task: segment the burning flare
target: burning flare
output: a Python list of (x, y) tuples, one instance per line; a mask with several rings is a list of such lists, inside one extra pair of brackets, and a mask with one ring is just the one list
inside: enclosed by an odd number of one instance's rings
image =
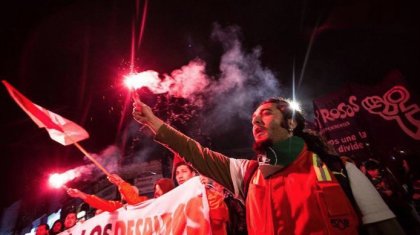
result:
[(63, 187), (66, 183), (72, 180), (76, 177), (76, 173), (74, 170), (70, 170), (66, 172), (61, 174), (57, 173), (51, 174), (49, 178), (49, 183), (52, 187), (57, 188)]
[(162, 85), (161, 80), (157, 72), (150, 70), (138, 73), (132, 73), (128, 75), (125, 76), (125, 78), (124, 82), (126, 86), (133, 90), (138, 89), (143, 87), (147, 87), (148, 88), (155, 93), (162, 93), (168, 90), (161, 86)]

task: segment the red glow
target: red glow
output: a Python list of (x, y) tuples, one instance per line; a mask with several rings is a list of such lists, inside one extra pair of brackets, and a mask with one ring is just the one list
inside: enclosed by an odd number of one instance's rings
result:
[(70, 170), (66, 172), (61, 174), (55, 173), (50, 175), (49, 179), (49, 183), (52, 187), (56, 188), (60, 188), (61, 187), (66, 183), (72, 180), (76, 177), (76, 173), (74, 170)]

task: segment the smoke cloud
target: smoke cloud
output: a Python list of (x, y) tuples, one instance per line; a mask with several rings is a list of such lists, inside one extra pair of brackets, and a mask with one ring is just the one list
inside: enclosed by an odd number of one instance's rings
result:
[[(166, 119), (171, 125), (175, 120), (184, 124), (194, 117), (198, 117), (197, 123), (202, 134), (209, 136), (213, 134), (221, 134), (237, 127), (241, 120), (249, 120), (256, 103), (272, 96), (280, 96), (280, 85), (273, 72), (263, 66), (260, 60), (262, 52), (261, 48), (257, 47), (248, 52), (243, 49), (241, 44), (239, 27), (234, 26), (223, 28), (215, 23), (211, 38), (222, 44), (224, 51), (219, 66), (220, 73), (217, 77), (206, 75), (206, 62), (197, 58), (169, 74), (165, 74), (160, 77), (153, 71), (148, 71), (152, 76), (153, 86), (149, 87), (152, 92), (165, 93), (169, 97), (186, 99), (187, 103), (175, 104), (168, 97), (165, 105), (168, 114)], [(148, 160), (154, 149), (153, 139), (147, 131), (139, 131), (139, 125), (133, 121), (127, 125), (123, 138), (125, 140), (131, 140), (130, 154), (134, 159), (125, 167), (128, 169), (121, 168), (122, 152), (117, 146), (110, 146), (100, 153), (92, 155), (110, 172), (117, 172), (132, 171), (140, 163)], [(79, 178), (94, 180), (103, 175), (93, 163), (73, 169), (79, 173)], [(180, 108), (175, 106), (184, 106), (176, 112), (172, 109)], [(155, 83), (158, 78), (160, 83)], [(159, 111), (159, 107), (154, 108)]]
[(205, 75), (206, 63), (200, 59), (196, 59), (179, 69), (172, 72), (171, 75), (165, 75), (162, 82), (167, 89), (168, 94), (172, 96), (186, 99), (195, 107), (200, 109), (200, 124), (203, 132), (210, 133), (228, 131), (238, 122), (238, 118), (245, 120), (250, 120), (255, 104), (263, 100), (272, 96), (279, 96), (280, 92), (280, 86), (273, 72), (266, 68), (261, 63), (260, 58), (262, 51), (259, 46), (247, 53), (242, 47), (241, 41), (239, 40), (240, 30), (238, 26), (232, 26), (223, 28), (215, 23), (211, 38), (223, 45), (224, 52), (221, 58), (219, 67), (220, 75), (216, 78), (206, 74)]
[(225, 51), (221, 59), (220, 66), (221, 75), (218, 81), (211, 83), (206, 92), (205, 96), (210, 98), (210, 104), (212, 108), (206, 113), (207, 118), (207, 122), (211, 122), (216, 131), (227, 130), (238, 121), (235, 117), (239, 116), (239, 118), (249, 120), (254, 109), (255, 103), (272, 96), (278, 96), (280, 91), (278, 81), (272, 72), (268, 69), (263, 67), (261, 63), (260, 58), (262, 52), (260, 47), (255, 48), (249, 53), (244, 51), (239, 39), (240, 31), (239, 27), (233, 26), (222, 29), (219, 25), (215, 25), (212, 35), (213, 40), (221, 42)]

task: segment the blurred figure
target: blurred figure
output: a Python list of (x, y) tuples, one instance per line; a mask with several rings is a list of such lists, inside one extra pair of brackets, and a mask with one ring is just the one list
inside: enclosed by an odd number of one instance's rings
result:
[(70, 211), (70, 213), (69, 211), (65, 217), (64, 224), (64, 230), (70, 229), (71, 228), (76, 225), (77, 221), (77, 217), (76, 212), (72, 211)]
[[(227, 224), (227, 229), (228, 235), (246, 235), (248, 234), (247, 230), (246, 217), (246, 209), (244, 203), (240, 200), (235, 197), (232, 193), (227, 190), (223, 188), (224, 192), (224, 201), (226, 204), (228, 208), (229, 212), (229, 220)], [(220, 187), (222, 187), (219, 183)]]
[(175, 187), (173, 180), (168, 178), (161, 178), (155, 182), (154, 189), (154, 197), (157, 198), (171, 190)]
[[(245, 210), (245, 206), (243, 202), (236, 198), (227, 190), (220, 184), (213, 180), (207, 177), (201, 176), (200, 175), (200, 179), (203, 184), (207, 186), (210, 191), (216, 191), (218, 195), (223, 195), (224, 200), (223, 200), (226, 205), (228, 209), (228, 217), (226, 226), (226, 230), (228, 235), (245, 235), (247, 234)], [(209, 195), (212, 196), (214, 195)]]
[(393, 193), (391, 189), (391, 182), (389, 182), (389, 179), (384, 177), (384, 173), (385, 169), (380, 165), (379, 161), (372, 159), (370, 159), (363, 164), (365, 169), (366, 174), (373, 184), (383, 197), (388, 197), (392, 196)]
[(63, 231), (63, 222), (59, 219), (54, 222), (50, 231), (50, 235), (55, 235)]
[(417, 214), (418, 213), (420, 213), (420, 179), (415, 179), (413, 183), (413, 193), (412, 197)]
[[(106, 200), (98, 197), (94, 195), (87, 194), (77, 189), (69, 188), (67, 192), (69, 196), (81, 199), (87, 203), (92, 207), (96, 208), (98, 213), (104, 211), (112, 212), (122, 207), (124, 203), (122, 201)], [(121, 195), (121, 199), (125, 201), (131, 205), (137, 204), (144, 201), (148, 199), (147, 197), (143, 196), (139, 196), (138, 188), (126, 182), (119, 176), (115, 174), (108, 177), (109, 181), (117, 186), (119, 191)]]
[[(226, 235), (227, 233), (226, 224), (228, 220), (228, 210), (226, 205), (223, 200), (224, 198), (222, 194), (214, 189), (212, 185), (213, 181), (207, 177), (200, 176), (200, 180), (206, 187), (206, 193), (208, 201), (209, 207), (209, 214), (211, 227), (213, 235)], [(175, 165), (175, 177), (179, 186), (184, 183), (193, 177), (198, 175), (194, 168), (193, 168), (185, 162), (181, 161)]]
[(202, 183), (206, 186), (206, 193), (210, 211), (209, 212), (211, 226), (212, 230), (212, 234), (216, 234), (225, 235), (227, 234), (227, 223), (229, 220), (229, 211), (225, 202), (224, 201), (224, 196), (223, 187), (219, 184), (211, 179), (207, 177), (200, 175), (200, 179)]
[(35, 235), (49, 235), (49, 225), (45, 223), (42, 223), (36, 228)]
[(411, 204), (415, 211), (417, 216), (419, 216), (420, 210), (420, 171), (417, 169), (420, 169), (420, 159), (418, 155), (410, 153), (405, 155), (397, 156), (397, 159), (401, 159), (400, 164), (398, 164), (397, 173), (400, 180), (402, 186), (408, 195), (410, 199)]
[(412, 202), (407, 190), (400, 184), (390, 170), (383, 165), (377, 160), (373, 159), (368, 159), (363, 165), (365, 169), (366, 175), (371, 181), (382, 197), (386, 203), (395, 214), (399, 222), (407, 234), (420, 234), (420, 224), (419, 217), (417, 213), (412, 206)]

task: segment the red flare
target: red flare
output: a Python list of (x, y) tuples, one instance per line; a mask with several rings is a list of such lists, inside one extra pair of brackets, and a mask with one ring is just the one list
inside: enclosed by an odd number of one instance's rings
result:
[(76, 173), (74, 170), (70, 170), (66, 172), (61, 174), (57, 173), (51, 174), (49, 178), (49, 183), (52, 187), (57, 188), (59, 188), (65, 186), (64, 184), (72, 180), (76, 177)]

